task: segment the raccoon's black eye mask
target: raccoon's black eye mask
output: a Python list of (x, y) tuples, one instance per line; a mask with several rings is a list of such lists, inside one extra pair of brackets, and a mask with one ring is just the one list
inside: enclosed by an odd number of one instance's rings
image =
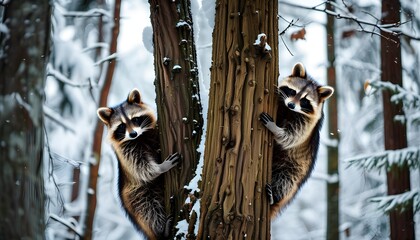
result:
[(138, 126), (141, 126), (143, 123), (143, 125), (148, 123), (147, 121), (149, 117), (147, 116), (143, 116), (145, 115), (137, 117), (132, 118), (132, 120), (131, 121)]
[(283, 86), (279, 88), (281, 89), (280, 90), (284, 95), (289, 97), (290, 96), (294, 96), (296, 95), (296, 91), (288, 87), (284, 86)]

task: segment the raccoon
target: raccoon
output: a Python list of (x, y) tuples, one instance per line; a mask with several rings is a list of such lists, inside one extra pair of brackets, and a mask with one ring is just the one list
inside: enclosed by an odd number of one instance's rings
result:
[(160, 160), (160, 148), (158, 131), (155, 127), (156, 123), (156, 118), (150, 107), (143, 103), (141, 99), (140, 93), (137, 89), (133, 89), (129, 94), (127, 100), (114, 107), (102, 107), (97, 110), (97, 114), (100, 120), (105, 123), (108, 129), (107, 136), (117, 156), (118, 162), (118, 192), (123, 207), (129, 218), (139, 231), (143, 232), (148, 239), (165, 239), (169, 234), (171, 226), (171, 219), (165, 212), (163, 204), (163, 183), (162, 174), (174, 167), (180, 159), (180, 155), (176, 153), (169, 156), (162, 162)]
[(271, 206), (270, 214), (273, 219), (293, 198), (312, 172), (316, 160), (319, 144), (319, 133), (322, 126), (323, 118), (323, 103), (333, 94), (334, 90), (331, 86), (322, 86), (307, 75), (304, 67), (300, 62), (293, 67), (292, 74), (281, 81), (276, 91), (278, 98), (278, 107), (276, 123), (270, 115), (264, 112), (260, 114), (260, 121), (264, 124), (267, 129), (273, 133), (275, 142), (273, 149), (272, 172), (272, 178), (271, 183), (266, 186)]

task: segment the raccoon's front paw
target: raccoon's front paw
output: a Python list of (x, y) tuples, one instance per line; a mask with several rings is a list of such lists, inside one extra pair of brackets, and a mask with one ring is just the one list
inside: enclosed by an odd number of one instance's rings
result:
[(181, 157), (182, 156), (178, 153), (176, 153), (169, 155), (160, 165), (160, 166), (162, 173), (165, 172), (166, 172), (172, 168), (177, 165)]
[(261, 122), (265, 125), (266, 125), (270, 122), (274, 122), (273, 118), (267, 113), (265, 112), (263, 112), (261, 113), (259, 118)]

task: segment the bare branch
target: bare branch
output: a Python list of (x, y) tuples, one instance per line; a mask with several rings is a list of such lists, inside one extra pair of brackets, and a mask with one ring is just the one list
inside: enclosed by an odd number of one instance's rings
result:
[(68, 228), (72, 231), (77, 235), (80, 237), (82, 237), (82, 234), (68, 221), (54, 214), (49, 214), (49, 218), (58, 222), (62, 224)]
[(62, 14), (65, 17), (95, 17), (104, 16), (108, 17), (112, 19), (112, 15), (107, 11), (103, 9), (96, 8), (88, 11), (63, 11)]
[(58, 114), (53, 110), (47, 106), (43, 105), (45, 106), (43, 107), (45, 116), (50, 119), (54, 122), (68, 130), (72, 132), (72, 133), (76, 133), (76, 132), (73, 126), (74, 124), (67, 122)]
[(373, 31), (369, 31), (365, 30), (363, 26), (371, 26), (379, 30), (390, 33), (396, 36), (404, 36), (414, 40), (420, 41), (420, 36), (415, 36), (409, 33), (405, 32), (400, 28), (402, 24), (408, 23), (406, 22), (400, 23), (400, 22), (388, 24), (379, 24), (379, 21), (371, 22), (366, 20), (360, 19), (353, 15), (348, 13), (348, 11), (344, 11), (343, 13), (340, 13), (323, 8), (319, 8), (319, 6), (323, 5), (331, 2), (327, 1), (314, 7), (308, 7), (288, 2), (280, 1), (279, 4), (285, 5), (298, 8), (322, 12), (335, 17), (338, 19), (342, 19), (351, 20), (357, 23), (361, 28), (363, 32), (373, 33), (376, 35), (383, 37), (378, 33)]
[(75, 87), (93, 87), (94, 85), (90, 80), (90, 78), (88, 82), (84, 83), (75, 83), (60, 72), (54, 69), (51, 64), (48, 64), (47, 69), (47, 76), (51, 76), (55, 78), (55, 79), (64, 83), (70, 86)]

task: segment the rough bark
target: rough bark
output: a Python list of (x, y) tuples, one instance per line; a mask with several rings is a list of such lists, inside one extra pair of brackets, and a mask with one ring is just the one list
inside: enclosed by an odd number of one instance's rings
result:
[[(339, 239), (339, 182), (338, 178), (339, 150), (338, 146), (339, 140), (338, 115), (337, 105), (338, 95), (336, 90), (335, 93), (335, 97), (331, 98), (327, 101), (328, 131), (330, 140), (332, 144), (327, 147), (328, 161), (327, 171), (329, 176), (337, 176), (337, 181), (331, 182), (327, 182), (327, 238), (332, 240)], [(335, 34), (334, 35), (335, 27), (335, 17), (327, 14), (327, 58), (328, 62), (327, 77), (327, 84), (337, 90), (336, 83), (335, 56), (335, 40), (334, 42)], [(327, 3), (327, 9), (333, 10), (332, 4)]]
[(48, 1), (32, 0), (23, 0), (21, 1), (9, 1), (1, 7), (2, 22), (7, 28), (7, 32), (1, 31), (0, 36), (0, 137), (0, 154), (1, 158), (0, 171), (0, 239), (43, 239), (45, 228), (43, 169), (42, 165), (44, 144), (43, 124), (43, 109), (45, 73), (47, 58), (49, 54), (50, 22), (50, 6)]
[[(156, 98), (162, 159), (175, 152), (182, 153), (182, 159), (179, 165), (165, 174), (165, 205), (168, 213), (172, 213), (175, 223), (186, 218), (189, 223), (188, 212), (180, 212), (181, 206), (185, 201), (187, 194), (184, 189), (193, 177), (200, 157), (197, 148), (201, 139), (203, 122), (202, 115), (202, 109), (200, 101), (197, 62), (193, 33), (193, 26), (189, 0), (169, 1), (150, 0), (151, 14), (151, 19), (153, 30), (153, 35), (156, 79), (155, 81), (157, 98)], [(170, 203), (171, 196), (174, 202)]]
[[(269, 206), (266, 195), (265, 186), (271, 177), (272, 137), (258, 119), (260, 113), (265, 111), (276, 117), (274, 111), (277, 106), (274, 96), (274, 91), (278, 76), (278, 36), (277, 1), (270, 1), (260, 0), (256, 1), (244, 0), (234, 1), (222, 0), (216, 2), (216, 15), (213, 36), (213, 46), (211, 74), (211, 85), (209, 103), (203, 174), (201, 186), (203, 191), (198, 239), (270, 239), (270, 229)], [(258, 44), (254, 44), (260, 33), (265, 33), (267, 37)], [(273, 49), (266, 51), (264, 44), (266, 40)]]
[[(390, 150), (401, 149), (407, 147), (407, 134), (406, 125), (399, 121), (394, 120), (394, 116), (404, 114), (401, 102), (396, 104), (391, 102), (391, 92), (388, 90), (383, 90), (383, 96), (385, 149)], [(401, 47), (399, 37), (387, 32), (381, 31), (383, 38), (381, 38), (381, 80), (402, 86), (402, 76)], [(393, 240), (410, 239), (414, 239), (414, 230), (413, 211), (412, 205), (401, 212), (397, 209), (390, 212), (390, 227), (391, 231), (390, 238)], [(388, 195), (403, 193), (410, 190), (410, 172), (408, 166), (400, 167), (393, 165), (387, 172)], [(382, 24), (395, 23), (400, 23), (400, 11), (401, 7), (398, 0), (384, 1), (382, 3)]]
[[(92, 160), (89, 164), (90, 169), (89, 170), (88, 191), (86, 215), (83, 226), (84, 226), (84, 232), (83, 239), (87, 240), (92, 239), (93, 235), (94, 218), (95, 214), (97, 200), (96, 195), (97, 184), (99, 168), (101, 160), (101, 150), (104, 125), (98, 118), (96, 124), (94, 135), (92, 150)], [(107, 106), (107, 101), (116, 65), (116, 59), (109, 59), (106, 71), (105, 79), (100, 92), (99, 106)], [(119, 32), (120, 10), (121, 4), (121, 0), (116, 0), (114, 4), (114, 10), (113, 17), (114, 22), (113, 24), (109, 55), (117, 53), (117, 44)]]

